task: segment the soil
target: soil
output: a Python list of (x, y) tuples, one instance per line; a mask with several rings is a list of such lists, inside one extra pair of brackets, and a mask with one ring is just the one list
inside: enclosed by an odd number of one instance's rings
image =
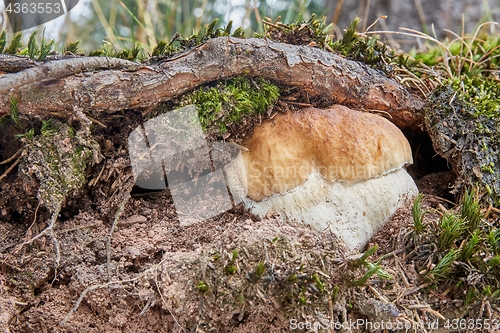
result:
[[(339, 323), (359, 320), (398, 323), (431, 322), (441, 315), (447, 318), (459, 318), (463, 300), (422, 289), (424, 282), (407, 252), (408, 238), (412, 226), (411, 202), (407, 202), (371, 240), (367, 247), (379, 246), (370, 262), (379, 262), (392, 279), (387, 280), (374, 276), (366, 284), (356, 285), (368, 270), (357, 262), (360, 256), (349, 252), (328, 232), (318, 232), (304, 225), (284, 223), (271, 213), (260, 221), (238, 205), (223, 214), (196, 224), (181, 227), (169, 189), (150, 193), (134, 187), (126, 144), (128, 135), (142, 120), (140, 113), (130, 111), (119, 117), (101, 120), (107, 127), (95, 129), (94, 138), (101, 146), (102, 161), (87, 168), (85, 186), (67, 198), (59, 215), (53, 237), (48, 234), (33, 241), (29, 241), (49, 226), (51, 214), (37, 199), (38, 181), (23, 174), (15, 167), (0, 182), (0, 327), (4, 332), (302, 332), (313, 330), (306, 323)], [(425, 217), (429, 221), (439, 215), (439, 207), (453, 208), (449, 198), (449, 186), (455, 181), (451, 171), (428, 172), (420, 175), (417, 184), (425, 195), (424, 208), (432, 211)], [(0, 150), (3, 160), (13, 155), (21, 144), (11, 139), (17, 127), (11, 124), (1, 135)], [(351, 332), (378, 331), (361, 326), (352, 328)], [(16, 159), (0, 166), (2, 175)], [(111, 238), (109, 252), (107, 246), (114, 221), (118, 222)], [(490, 318), (499, 318), (498, 312), (492, 311)], [(60, 261), (56, 262), (58, 248)]]

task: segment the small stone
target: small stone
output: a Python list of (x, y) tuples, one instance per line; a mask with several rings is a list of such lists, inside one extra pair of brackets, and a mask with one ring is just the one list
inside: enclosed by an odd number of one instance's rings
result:
[(134, 247), (130, 246), (125, 249), (133, 256), (136, 257), (140, 256), (141, 252), (140, 250)]
[(139, 215), (134, 215), (128, 218), (123, 221), (123, 224), (128, 224), (143, 223), (147, 222), (147, 218), (145, 216)]
[(277, 212), (270, 210), (265, 214), (265, 218), (270, 219), (271, 219), (279, 215)]

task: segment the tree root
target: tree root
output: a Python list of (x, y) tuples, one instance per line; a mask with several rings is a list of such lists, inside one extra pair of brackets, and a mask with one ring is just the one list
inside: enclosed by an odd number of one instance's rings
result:
[(411, 128), (419, 132), (423, 119), (423, 101), (417, 96), (410, 93), (404, 86), (363, 64), (345, 59), (331, 52), (308, 46), (298, 46), (275, 42), (265, 39), (250, 38), (246, 39), (222, 37), (212, 39), (195, 48), (148, 66), (116, 59), (85, 57), (53, 61), (13, 74), (5, 74), (0, 80), (0, 118), (9, 115), (12, 98), (16, 98), (19, 112), (32, 116), (38, 116), (53, 112), (71, 115), (76, 106), (98, 117), (100, 112), (111, 113), (129, 109), (146, 108), (177, 97), (201, 85), (245, 74), (251, 77), (261, 77), (284, 86), (301, 88), (312, 98), (317, 98), (328, 104), (344, 104), (362, 110), (377, 110), (389, 112), (394, 123), (401, 128)]
[(12, 170), (13, 169), (20, 163), (20, 159), (19, 158), (3, 173), (0, 177), (0, 183)]
[(50, 221), (48, 226), (37, 235), (19, 245), (18, 251), (26, 245), (32, 244), (33, 242), (46, 235), (50, 236), (54, 245), (55, 259), (55, 271), (59, 267), (61, 256), (60, 250), (59, 243), (55, 235), (54, 229), (61, 207), (62, 203), (59, 202), (52, 213)]
[(107, 275), (108, 281), (111, 281), (111, 241), (115, 230), (117, 226), (121, 216), (124, 210), (125, 206), (131, 197), (130, 192), (131, 194), (131, 189), (133, 185), (133, 181), (124, 186), (127, 188), (127, 191), (115, 214), (113, 223), (108, 236), (106, 243), (107, 270)]
[(115, 281), (110, 281), (106, 283), (93, 285), (86, 288), (80, 295), (72, 309), (69, 311), (60, 323), (61, 326), (65, 325), (71, 317), (78, 309), (81, 303), (89, 291), (90, 292), (99, 289), (108, 288), (115, 285), (122, 286), (127, 283), (137, 281), (151, 274), (154, 276), (155, 285), (163, 304), (172, 317), (175, 323), (180, 327), (183, 332), (186, 332), (185, 328), (180, 325), (180, 324), (168, 306), (160, 289), (158, 282), (157, 274), (158, 270), (168, 258), (164, 257), (159, 263), (152, 266), (135, 277), (130, 279)]

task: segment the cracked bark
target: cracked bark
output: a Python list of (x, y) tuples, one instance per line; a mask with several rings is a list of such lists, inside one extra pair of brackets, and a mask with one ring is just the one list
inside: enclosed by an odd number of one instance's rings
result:
[(100, 57), (83, 57), (51, 61), (33, 66), (17, 73), (0, 75), (0, 118), (10, 113), (10, 97), (17, 98), (19, 113), (31, 116), (39, 116), (51, 111), (69, 115), (76, 109), (82, 109), (96, 116), (101, 112), (111, 113), (123, 110), (149, 107), (160, 102), (172, 99), (203, 84), (245, 73), (251, 77), (262, 77), (284, 85), (302, 87), (310, 97), (320, 97), (327, 102), (346, 105), (356, 109), (386, 111), (391, 121), (401, 128), (410, 128), (419, 132), (423, 117), (423, 100), (408, 92), (405, 87), (363, 64), (345, 59), (330, 52), (311, 47), (290, 45), (256, 38), (241, 39), (222, 37), (209, 40), (198, 47), (150, 65), (138, 64), (123, 60)]

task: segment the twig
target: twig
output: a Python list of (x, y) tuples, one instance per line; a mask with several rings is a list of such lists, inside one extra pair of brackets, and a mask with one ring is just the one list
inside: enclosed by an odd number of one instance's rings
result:
[(440, 319), (444, 320), (446, 319), (443, 315), (436, 311), (430, 308), (430, 306), (425, 304), (414, 304), (416, 305), (411, 305), (407, 307), (410, 309), (416, 309), (427, 312)]
[(57, 272), (58, 266), (59, 268), (60, 260), (61, 257), (59, 243), (55, 235), (54, 229), (52, 227), (50, 231), (49, 230), (49, 235), (50, 235), (54, 244), (54, 249), (56, 258), (55, 258), (54, 277), (52, 283), (52, 284), (55, 282), (58, 275)]
[(37, 235), (29, 240), (20, 245), (21, 249), (24, 245), (28, 245), (32, 243), (36, 240), (47, 234), (51, 237), (54, 244), (54, 249), (56, 257), (55, 262), (56, 268), (55, 266), (56, 271), (60, 262), (60, 251), (59, 244), (54, 232), (54, 227), (57, 220), (58, 215), (61, 209), (61, 202), (58, 202), (52, 215), (48, 227), (47, 227)]
[(138, 316), (140, 317), (144, 315), (149, 309), (153, 304), (152, 304), (155, 299), (155, 297), (153, 293), (148, 299), (145, 306), (144, 306), (142, 310), (139, 314)]
[(23, 271), (22, 268), (18, 267), (7, 262), (6, 263), (7, 258), (5, 258), (1, 263), (0, 261), (0, 266), (4, 265), (8, 267), (13, 270), (18, 271), (16, 272), (21, 272)]
[(283, 29), (279, 26), (271, 22), (263, 20), (262, 23), (265, 25), (275, 28), (276, 29), (281, 30)]
[(125, 205), (131, 197), (130, 192), (129, 190), (125, 195), (125, 196), (122, 202), (121, 202), (117, 211), (115, 214), (114, 221), (107, 239), (106, 245), (107, 267), (107, 273), (108, 281), (110, 281), (111, 277), (111, 244), (111, 240), (114, 232), (117, 226), (124, 209)]
[(101, 122), (96, 119), (92, 117), (87, 114), (86, 117), (91, 121), (99, 126), (104, 129), (107, 129), (107, 126)]
[(430, 194), (425, 194), (426, 197), (429, 198), (435, 199), (437, 201), (442, 201), (450, 204), (454, 206), (456, 205), (456, 203), (447, 199), (443, 198), (442, 197)]
[(15, 304), (21, 306), (27, 306), (29, 303), (19, 301), (11, 298), (10, 301)]
[(295, 105), (303, 107), (311, 107), (312, 105), (313, 104), (307, 103), (303, 103), (290, 101), (286, 101), (286, 104)]
[(37, 218), (37, 214), (40, 207), (40, 202), (37, 206), (37, 207), (34, 213), (34, 218), (32, 223), (29, 227), (26, 232), (26, 235), (29, 237), (31, 237), (31, 230), (34, 225), (35, 225)]
[(431, 285), (432, 284), (428, 282), (421, 285), (406, 291), (403, 296), (408, 296), (418, 291)]
[(80, 295), (72, 309), (68, 312), (64, 318), (60, 323), (60, 325), (64, 325), (77, 310), (88, 292), (100, 289), (109, 287), (113, 285), (121, 285), (132, 282), (136, 281), (146, 276), (150, 276), (149, 274), (153, 273), (156, 287), (159, 293), (163, 303), (167, 310), (171, 315), (175, 322), (181, 329), (184, 332), (186, 332), (185, 328), (181, 326), (172, 312), (167, 305), (164, 298), (162, 293), (159, 287), (157, 275), (158, 268), (161, 267), (167, 258), (168, 257), (164, 257), (158, 264), (152, 266), (146, 270), (142, 272), (136, 277), (124, 280), (116, 281), (110, 281), (106, 283), (93, 285), (86, 288)]
[(369, 285), (368, 284), (368, 288), (385, 304), (390, 303), (390, 301), (387, 297), (383, 295), (379, 292), (373, 287)]
[(82, 225), (71, 228), (66, 229), (62, 230), (58, 230), (58, 233), (67, 233), (84, 229), (89, 228), (93, 228), (98, 226), (102, 224), (100, 223), (92, 223), (90, 224)]
[(0, 177), (0, 182), (6, 177), (11, 170), (19, 164), (20, 160), (21, 159), (17, 159), (15, 163), (10, 166)]
[(141, 275), (134, 278), (126, 280), (118, 281), (111, 281), (103, 284), (93, 285), (85, 289), (80, 295), (73, 308), (68, 312), (64, 318), (60, 323), (60, 325), (64, 325), (69, 319), (76, 311), (87, 293), (94, 290), (104, 288), (110, 286), (114, 284), (121, 284), (129, 282), (132, 282), (140, 278), (143, 275)]
[(488, 218), (492, 211), (497, 212), (495, 213), (500, 213), (500, 209), (493, 207), (491, 203), (490, 205), (485, 213), (483, 218), (486, 219)]
[(102, 57), (81, 57), (43, 63), (41, 65), (26, 69), (18, 73), (6, 75), (0, 78), (0, 87), (8, 87), (8, 89), (1, 89), (4, 93), (9, 89), (15, 89), (34, 82), (41, 81), (48, 78), (46, 73), (50, 73), (49, 78), (56, 79), (85, 72), (89, 72), (116, 69), (132, 69), (140, 67), (139, 64), (126, 60), (114, 58)]
[(8, 164), (9, 163), (17, 158), (21, 153), (22, 149), (19, 149), (14, 155), (7, 159), (1, 162), (0, 161), (0, 165)]
[(97, 177), (97, 178), (92, 179), (89, 183), (89, 186), (96, 186), (96, 185), (101, 177), (103, 172), (104, 172), (104, 170), (106, 166), (106, 161), (104, 161), (103, 166), (100, 172)]
[[(163, 304), (174, 320), (176, 324), (180, 327), (183, 332), (186, 332), (185, 328), (181, 326), (172, 312), (168, 306), (159, 287), (157, 276), (157, 271), (155, 270), (154, 278), (156, 287), (158, 292), (159, 293)], [(158, 267), (163, 263), (164, 259), (156, 266)]]
[(34, 237), (29, 240), (24, 242), (21, 246), (28, 245), (32, 243), (46, 234), (47, 234), (51, 229), (52, 231), (56, 221), (61, 208), (61, 203), (58, 203), (51, 217), (51, 219), (48, 227), (44, 229), (44, 230)]
[(369, 109), (366, 111), (377, 113), (381, 113), (388, 116), (388, 118), (391, 118), (392, 120), (392, 116), (389, 112), (381, 110)]

